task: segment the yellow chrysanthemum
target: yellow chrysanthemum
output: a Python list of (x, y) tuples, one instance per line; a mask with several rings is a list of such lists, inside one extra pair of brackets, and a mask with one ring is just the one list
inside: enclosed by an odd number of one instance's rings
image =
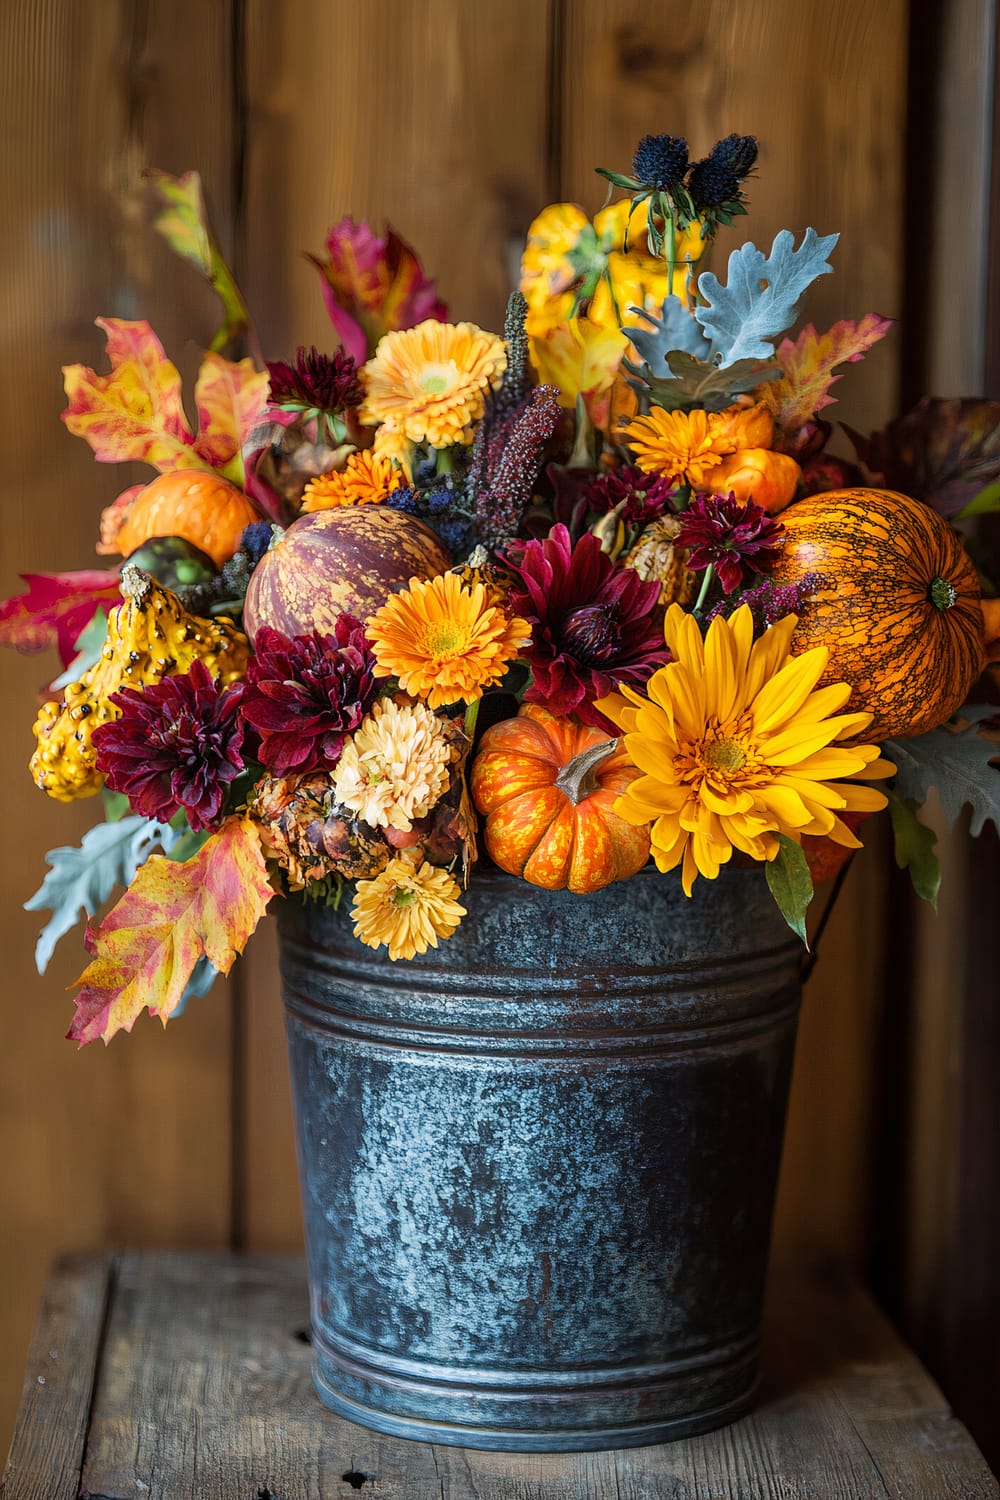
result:
[(734, 451), (735, 443), (728, 424), (722, 423), (716, 415), (697, 409), (689, 412), (669, 411), (654, 406), (648, 415), (635, 417), (624, 429), (624, 440), (634, 453), (637, 465), (645, 472), (660, 475), (695, 486), (703, 485), (712, 469), (719, 465), (724, 457)]
[(369, 450), (362, 450), (350, 454), (343, 470), (330, 472), (313, 479), (305, 486), (302, 513), (309, 513), (338, 506), (381, 502), (393, 491), (406, 484), (406, 477), (387, 457)]
[(383, 871), (372, 879), (358, 881), (351, 915), (355, 922), (354, 935), (369, 947), (388, 946), (389, 960), (410, 959), (437, 945), (438, 939), (450, 937), (467, 911), (457, 899), (460, 889), (457, 881), (446, 870), (434, 867), (414, 851), (407, 851), (391, 861)]
[(485, 688), (499, 681), (530, 636), (529, 623), (495, 606), (482, 583), (466, 585), (456, 573), (448, 572), (428, 581), (412, 579), (408, 589), (395, 594), (366, 623), (366, 632), (376, 659), (375, 676), (396, 676), (405, 692), (425, 700), (433, 708), (461, 701), (468, 703), (480, 698)]
[(359, 420), (374, 427), (381, 424), (413, 443), (425, 442), (436, 449), (472, 442), (472, 426), (483, 415), (487, 390), (498, 388), (506, 367), (506, 348), (504, 340), (469, 323), (448, 324), (429, 319), (410, 329), (387, 333), (379, 342), (374, 357), (363, 366), (360, 374), (366, 393)]
[(660, 871), (681, 867), (683, 889), (689, 896), (698, 873), (713, 880), (735, 849), (763, 862), (776, 857), (780, 834), (799, 842), (803, 835), (821, 835), (852, 849), (860, 843), (837, 815), (842, 810), (873, 812), (887, 804), (880, 791), (840, 781), (847, 776), (873, 780), (894, 773), (876, 746), (834, 743), (860, 734), (872, 720), (869, 713), (836, 714), (851, 695), (847, 684), (816, 686), (829, 658), (824, 646), (793, 657), (789, 649), (797, 618), (788, 615), (754, 643), (752, 615), (747, 606), (712, 622), (704, 641), (695, 618), (675, 603), (668, 610), (664, 635), (675, 659), (650, 677), (645, 697), (623, 685), (622, 692), (599, 701), (597, 706), (624, 730), (626, 752), (643, 773), (615, 804), (615, 811), (636, 826), (652, 821), (652, 852)]
[(345, 747), (332, 775), (337, 800), (371, 828), (389, 827), (408, 833), (414, 820), (426, 816), (448, 788), (454, 754), (443, 725), (423, 703), (399, 705), (390, 700), (376, 703)]

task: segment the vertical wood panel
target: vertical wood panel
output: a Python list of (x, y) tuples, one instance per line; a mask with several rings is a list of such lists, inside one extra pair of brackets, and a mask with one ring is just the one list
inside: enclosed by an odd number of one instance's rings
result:
[[(509, 245), (520, 240), (547, 192), (550, 15), (548, 0), (370, 0), (361, 7), (345, 0), (248, 0), (248, 96), (247, 289), (269, 358), (286, 357), (300, 343), (332, 344), (315, 274), (301, 252), (321, 253), (327, 228), (346, 213), (380, 226), (387, 220), (415, 246), (455, 317), (498, 329), (509, 289)], [(244, 1224), (248, 1246), (267, 1250), (298, 1242), (300, 1221), (273, 936), (264, 934), (246, 967), (246, 1171)]]
[[(820, 327), (874, 309), (893, 316), (900, 311), (906, 60), (906, 0), (871, 7), (863, 0), (804, 6), (800, 0), (756, 0), (752, 6), (710, 0), (693, 7), (676, 0), (566, 0), (562, 68), (562, 194), (592, 211), (601, 205), (604, 183), (592, 174), (596, 165), (627, 171), (637, 139), (648, 133), (685, 134), (697, 156), (729, 132), (754, 133), (761, 142), (758, 176), (749, 184), (750, 216), (719, 236), (711, 266), (722, 276), (729, 252), (749, 238), (766, 247), (780, 228), (842, 233), (834, 258), (835, 273), (811, 288), (804, 315)], [(824, 954), (808, 986), (800, 1034), (776, 1230), (782, 1249), (839, 1253), (862, 1261), (868, 1247), (870, 1142), (877, 1085), (874, 1068), (883, 960), (883, 880), (877, 833), (852, 870), (824, 942)], [(836, 388), (841, 401), (827, 414), (868, 430), (894, 414), (898, 389), (898, 340), (893, 336)]]
[[(211, 332), (208, 294), (144, 229), (138, 175), (142, 166), (200, 167), (226, 218), (229, 212), (231, 90), (228, 6), (122, 0), (68, 5), (65, 0), (9, 0), (0, 10), (0, 86), (7, 209), (0, 253), (0, 364), (3, 374), (4, 525), (0, 533), (0, 590), (17, 593), (19, 571), (92, 567), (99, 511), (130, 479), (129, 471), (96, 464), (86, 446), (61, 428), (61, 363), (103, 361), (96, 315), (148, 316), (187, 372), (193, 367), (195, 342)], [(0, 653), (0, 694), (5, 708), (2, 754), (5, 817), (0, 896), (6, 1046), (0, 1064), (0, 1135), (4, 1157), (0, 1327), (4, 1356), (0, 1387), (0, 1444), (5, 1447), (30, 1327), (47, 1263), (57, 1250), (116, 1242), (226, 1243), (229, 1230), (229, 1014), (224, 992), (194, 1006), (182, 1024), (166, 1032), (145, 1016), (130, 1038), (79, 1053), (63, 1038), (72, 1010), (66, 990), (85, 962), (78, 934), (65, 937), (44, 979), (35, 975), (31, 954), (42, 917), (20, 908), (42, 879), (45, 850), (75, 841), (100, 816), (97, 803), (60, 807), (33, 789), (26, 771), (37, 695), (55, 660)]]

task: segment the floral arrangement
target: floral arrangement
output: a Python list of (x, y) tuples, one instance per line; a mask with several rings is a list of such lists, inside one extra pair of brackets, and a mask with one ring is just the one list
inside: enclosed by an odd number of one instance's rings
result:
[(629, 174), (602, 173), (623, 196), (590, 218), (576, 204), (552, 204), (532, 223), (502, 335), (452, 321), (414, 252), (397, 234), (342, 219), (314, 261), (337, 347), (264, 363), (245, 302), (212, 237), (197, 175), (151, 174), (159, 232), (213, 283), (224, 318), (195, 382), (196, 431), (183, 408), (180, 377), (148, 323), (101, 318), (110, 370), (67, 367), (65, 424), (104, 462), (143, 460), (159, 474), (113, 499), (102, 515), (97, 553), (124, 560), (113, 568), (26, 577), (27, 591), (0, 606), (0, 641), (28, 650), (57, 646), (63, 666), (36, 718), (32, 779), (58, 801), (101, 794), (105, 816), (76, 849), (57, 849), (31, 908), (52, 911), (36, 950), (43, 970), (58, 939), (85, 914), (89, 954), (69, 1035), (81, 1043), (129, 1029), (144, 1006), (164, 1022), (236, 960), (273, 896), (349, 905), (357, 941), (401, 961), (448, 939), (466, 914), (461, 899), (479, 858), (542, 888), (588, 894), (654, 863), (691, 889), (730, 862), (762, 862), (779, 907), (802, 938), (814, 879), (832, 875), (859, 845), (858, 824), (888, 804), (898, 853), (922, 895), (937, 896), (934, 836), (917, 814), (932, 787), (952, 819), (970, 803), (975, 833), (999, 812), (989, 705), (967, 703), (998, 645), (1000, 602), (950, 522), (1000, 507), (1000, 410), (984, 401), (931, 401), (855, 445), (851, 462), (828, 452), (833, 384), (890, 330), (878, 314), (794, 331), (808, 286), (829, 271), (837, 235), (779, 233), (767, 253), (749, 242), (730, 252), (725, 280), (702, 267), (715, 240), (744, 212), (758, 143), (732, 135), (692, 163), (685, 140), (661, 134), (640, 141)]

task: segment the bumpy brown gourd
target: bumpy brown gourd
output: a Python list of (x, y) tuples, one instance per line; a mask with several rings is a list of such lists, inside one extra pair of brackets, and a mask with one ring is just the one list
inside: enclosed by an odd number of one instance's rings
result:
[(118, 717), (120, 710), (109, 698), (123, 687), (139, 688), (188, 671), (195, 659), (201, 659), (212, 674), (226, 686), (245, 673), (249, 645), (244, 634), (225, 618), (207, 620), (187, 613), (176, 596), (138, 568), (126, 565), (122, 572), (123, 603), (110, 612), (108, 634), (100, 660), (64, 690), (63, 701), (44, 703), (33, 726), (38, 745), (29, 765), (36, 784), (56, 800), (69, 801), (97, 793), (105, 780), (97, 769), (92, 737), (96, 726)]

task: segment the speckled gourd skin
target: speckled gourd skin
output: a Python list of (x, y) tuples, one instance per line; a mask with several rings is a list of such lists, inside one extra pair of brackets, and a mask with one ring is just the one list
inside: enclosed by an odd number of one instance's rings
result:
[[(777, 585), (794, 584), (810, 572), (822, 574), (824, 582), (802, 609), (791, 647), (796, 655), (823, 644), (830, 656), (820, 683), (847, 682), (853, 690), (845, 712), (869, 711), (874, 721), (861, 737), (872, 744), (893, 736), (916, 736), (946, 721), (962, 703), (983, 664), (984, 626), (976, 571), (956, 534), (930, 506), (890, 490), (855, 488), (811, 496), (791, 506), (780, 515), (786, 534), (784, 549), (769, 575)], [(930, 587), (937, 577), (950, 584), (955, 596), (951, 607), (941, 610), (930, 600)]]
[(311, 632), (332, 633), (339, 615), (346, 612), (364, 620), (384, 604), (389, 595), (407, 586), (411, 578), (431, 579), (449, 568), (452, 561), (437, 535), (421, 521), (382, 504), (335, 507), (300, 517), (281, 535), (254, 570), (244, 605), (244, 624), (251, 641), (265, 624), (289, 637)]

